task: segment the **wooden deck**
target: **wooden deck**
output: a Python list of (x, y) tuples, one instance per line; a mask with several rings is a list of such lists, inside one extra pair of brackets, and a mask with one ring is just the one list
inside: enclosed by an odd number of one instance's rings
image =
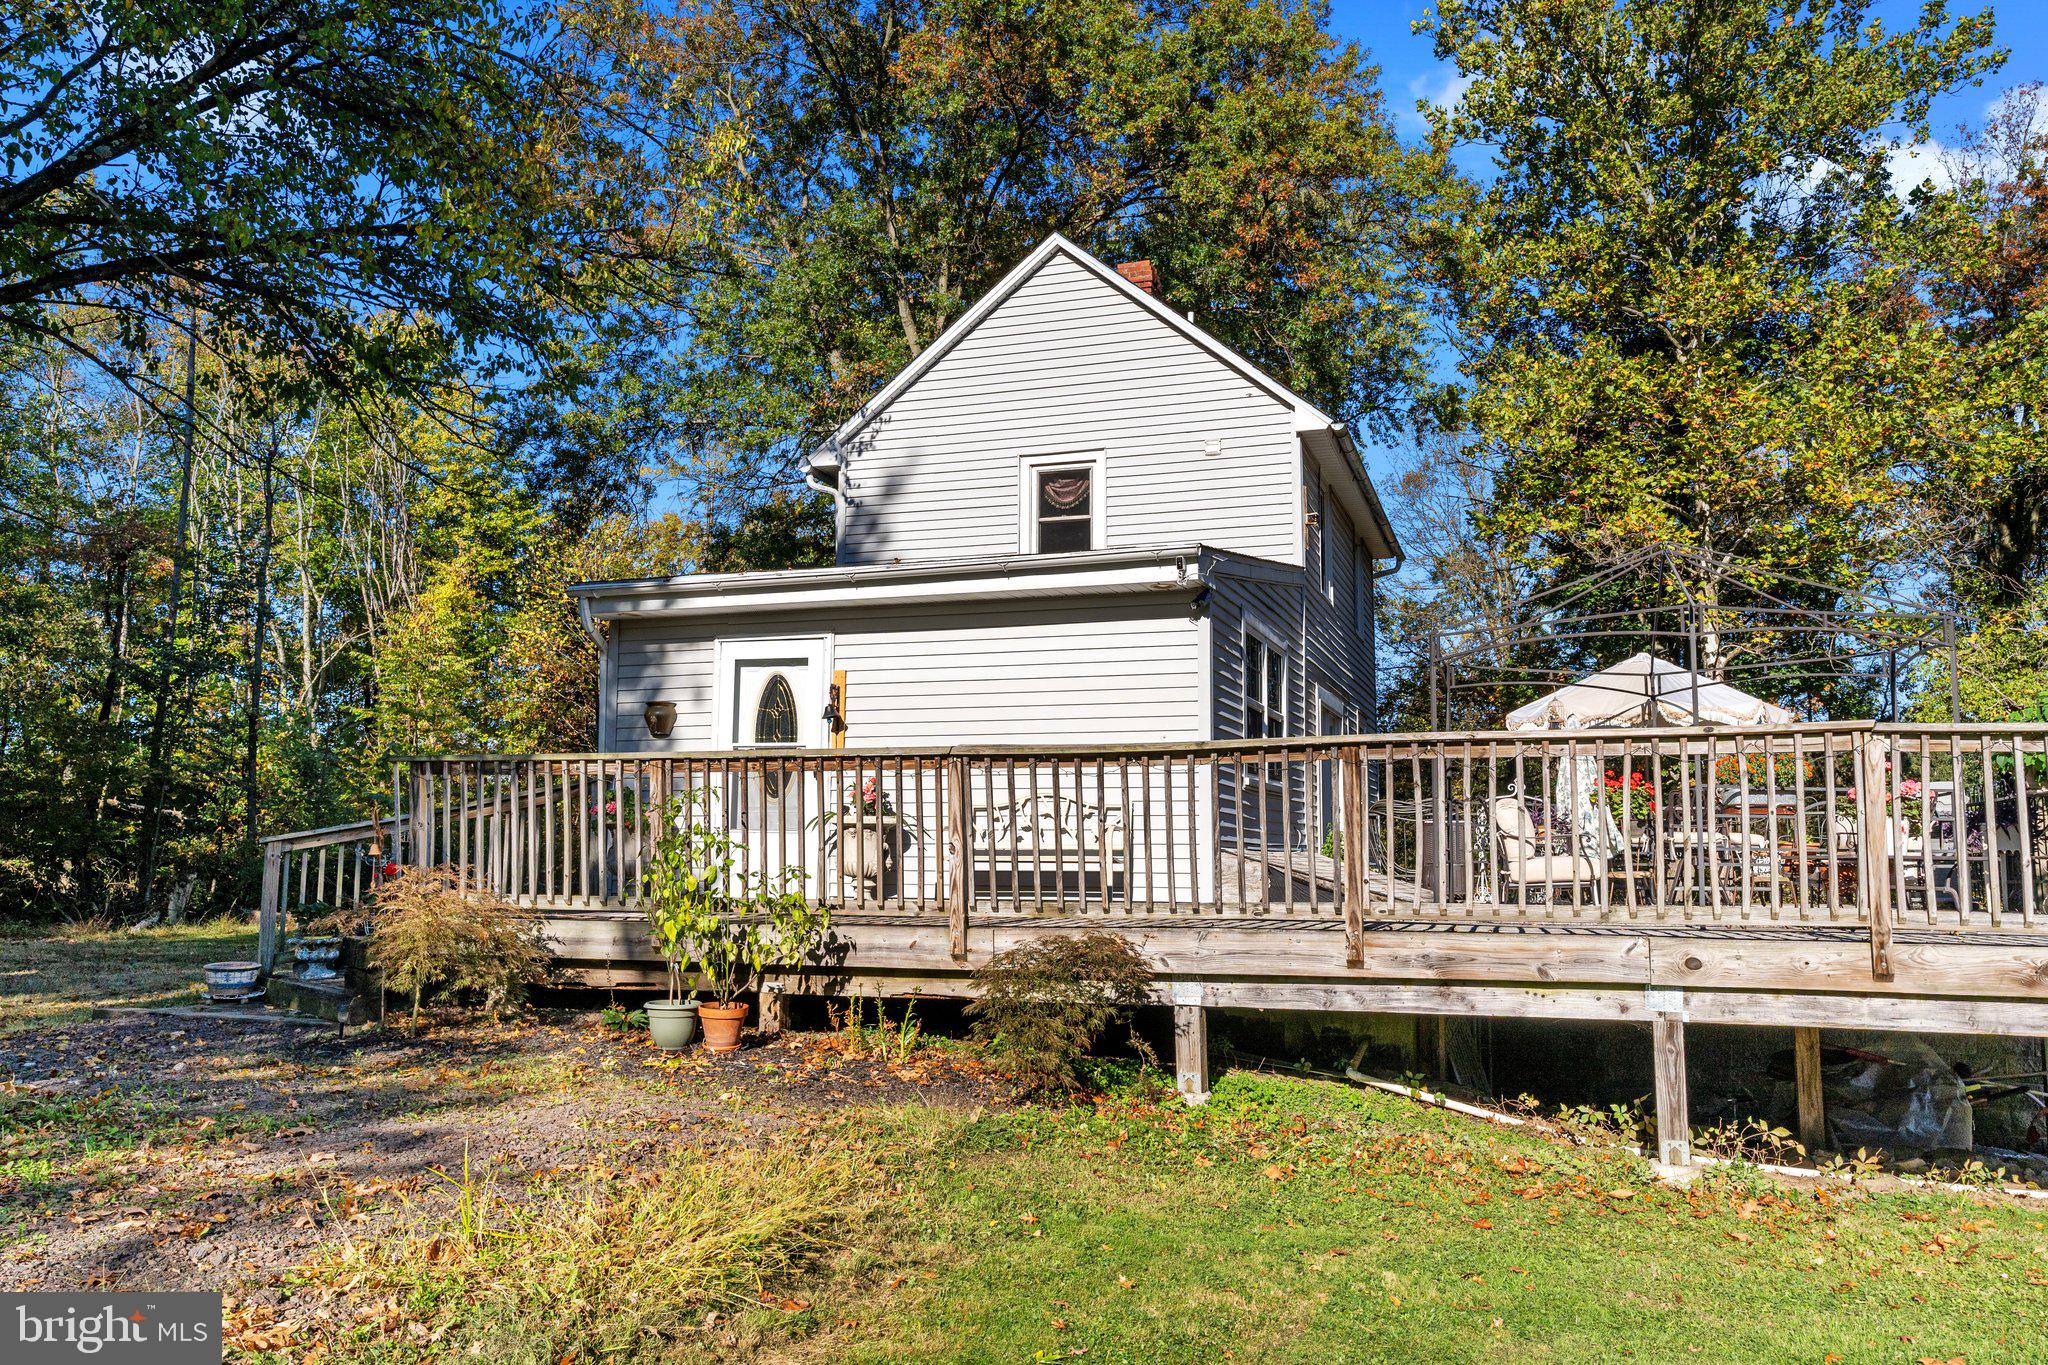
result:
[(591, 984), (657, 986), (664, 977), (637, 904), (648, 851), (683, 797), (688, 819), (716, 822), (741, 847), (746, 876), (791, 879), (833, 911), (828, 950), (769, 978), (764, 1005), (791, 993), (962, 996), (991, 955), (1047, 935), (1102, 928), (1127, 936), (1155, 965), (1158, 1001), (1176, 1008), (1184, 1090), (1206, 1088), (1201, 1012), (1208, 1007), (1642, 1021), (1656, 1030), (1660, 1102), (1681, 1107), (1684, 1023), (2048, 1035), (2048, 727), (1918, 727), (1834, 724), (1751, 731), (1655, 730), (1497, 735), (1398, 735), (1101, 748), (594, 755), (420, 759), (393, 776), (398, 820), (275, 838), (265, 863), (265, 954), (297, 913), (360, 899), (390, 861), (454, 867), (468, 887), (532, 911), (567, 977)]

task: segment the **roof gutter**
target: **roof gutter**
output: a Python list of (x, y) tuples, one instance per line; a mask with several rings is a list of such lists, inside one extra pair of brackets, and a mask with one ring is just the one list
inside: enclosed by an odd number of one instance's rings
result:
[[(840, 499), (840, 489), (838, 479), (840, 468), (835, 458), (828, 463), (820, 458), (822, 451), (805, 458), (803, 480), (806, 486), (816, 492), (831, 496), (837, 506)], [(833, 480), (826, 483), (819, 472), (828, 468)]]
[(1195, 591), (1205, 582), (1209, 557), (1200, 546), (1102, 554), (1077, 563), (1066, 557), (1048, 564), (1049, 556), (1022, 553), (998, 558), (913, 565), (879, 565), (785, 572), (757, 572), (573, 585), (569, 590), (586, 622), (635, 615), (729, 614), (735, 611), (772, 611), (934, 603), (990, 597), (1093, 595), (1118, 592)]
[(584, 629), (602, 654), (606, 647), (606, 640), (593, 615), (589, 599), (581, 596), (576, 598), (579, 619)]

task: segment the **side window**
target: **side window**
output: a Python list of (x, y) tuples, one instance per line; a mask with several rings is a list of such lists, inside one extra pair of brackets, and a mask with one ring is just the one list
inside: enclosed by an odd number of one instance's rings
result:
[(1247, 627), (1243, 638), (1244, 686), (1244, 733), (1247, 738), (1278, 736), (1286, 732), (1286, 657), (1262, 636)]

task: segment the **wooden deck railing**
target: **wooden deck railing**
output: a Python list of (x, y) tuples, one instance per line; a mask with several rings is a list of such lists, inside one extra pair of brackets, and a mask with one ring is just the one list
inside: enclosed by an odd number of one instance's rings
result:
[(2048, 812), (2048, 726), (1912, 727), (1856, 722), (1759, 729), (1671, 728), (1573, 732), (1387, 735), (1146, 746), (613, 754), (422, 758), (402, 763), (397, 779), (408, 862), (451, 865), (466, 884), (521, 905), (560, 912), (637, 907), (663, 800), (691, 796), (691, 813), (734, 838), (745, 874), (787, 875), (842, 913), (944, 914), (958, 955), (974, 916), (1128, 917), (1246, 915), (1343, 920), (1348, 962), (1363, 962), (1365, 926), (1380, 920), (1496, 925), (1849, 926), (1869, 932), (1874, 972), (1888, 977), (1894, 926), (1947, 931), (2035, 930), (2048, 910), (2042, 819)]
[(407, 861), (391, 819), (347, 823), (313, 830), (267, 836), (263, 841), (263, 866), (258, 921), (259, 932), (258, 959), (267, 971), (273, 967), (285, 931), (294, 919), (302, 920), (338, 911), (359, 909), (383, 879), (387, 864)]

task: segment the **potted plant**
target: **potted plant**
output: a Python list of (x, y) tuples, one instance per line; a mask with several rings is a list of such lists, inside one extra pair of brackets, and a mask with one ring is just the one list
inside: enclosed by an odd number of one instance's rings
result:
[(667, 962), (669, 991), (668, 999), (651, 1001), (644, 1006), (649, 1032), (656, 1046), (666, 1050), (681, 1050), (696, 1037), (699, 1020), (699, 1005), (693, 990), (686, 998), (682, 988), (682, 975), (688, 952), (687, 943), (679, 937), (683, 927), (673, 915), (665, 913), (658, 897), (650, 897), (648, 912), (654, 943)]
[(852, 811), (841, 813), (841, 876), (850, 882), (858, 877), (865, 893), (878, 897), (885, 894), (885, 872), (895, 861), (900, 823), (896, 814), (890, 809), (876, 779), (870, 776), (863, 781)]
[[(682, 973), (689, 971), (713, 999), (696, 1007), (708, 1052), (736, 1050), (749, 1008), (738, 998), (770, 964), (798, 964), (825, 938), (830, 916), (804, 896), (801, 869), (786, 868), (777, 873), (743, 870), (732, 834), (695, 814), (707, 795), (693, 793), (664, 807), (647, 881), (648, 913), (657, 943), (670, 963), (672, 1001), (680, 993)], [(649, 1005), (650, 1025), (655, 1017), (655, 1005)]]

